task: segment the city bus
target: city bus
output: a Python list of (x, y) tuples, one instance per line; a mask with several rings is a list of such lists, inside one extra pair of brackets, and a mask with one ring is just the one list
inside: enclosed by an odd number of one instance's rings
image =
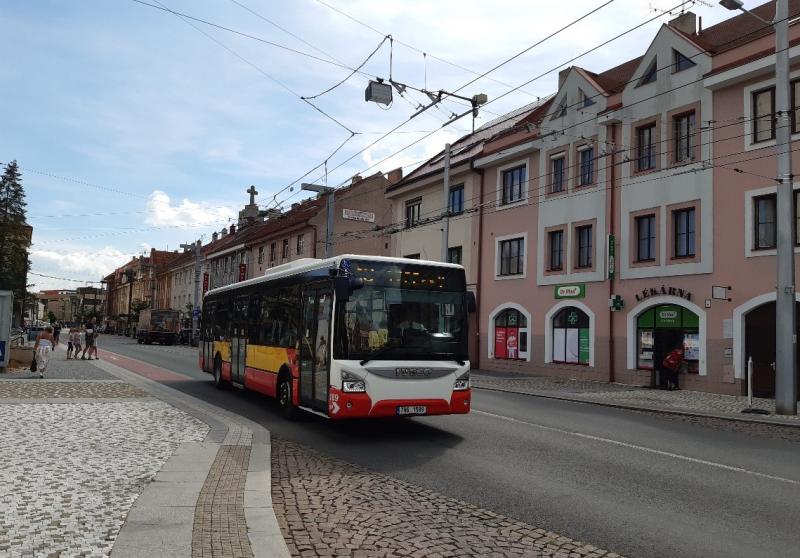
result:
[(461, 265), (411, 259), (355, 255), (344, 255), (326, 259), (306, 258), (272, 268), (262, 276), (211, 290), (204, 296), (199, 367), (213, 375), (213, 382), (219, 389), (232, 385), (275, 397), (286, 418), (293, 418), (300, 409), (334, 419), (439, 415), (469, 412), (471, 397), (468, 352), (468, 313), (474, 310), (474, 295), (466, 289), (465, 271)]

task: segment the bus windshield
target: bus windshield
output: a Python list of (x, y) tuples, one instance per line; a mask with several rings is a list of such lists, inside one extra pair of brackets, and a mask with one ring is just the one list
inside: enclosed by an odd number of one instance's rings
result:
[(444, 360), (467, 360), (467, 348), (466, 329), (467, 312), (464, 293), (368, 285), (354, 292), (346, 302), (338, 304), (334, 358), (343, 359)]

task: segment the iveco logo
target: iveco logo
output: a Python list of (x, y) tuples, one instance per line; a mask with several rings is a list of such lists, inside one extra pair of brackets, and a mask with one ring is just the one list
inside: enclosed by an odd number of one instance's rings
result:
[(427, 377), (431, 376), (432, 370), (429, 368), (396, 368), (395, 371), (396, 377)]

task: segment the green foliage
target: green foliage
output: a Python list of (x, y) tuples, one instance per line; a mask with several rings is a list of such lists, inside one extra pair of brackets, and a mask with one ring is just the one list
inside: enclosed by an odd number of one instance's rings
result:
[(57, 320), (55, 315), (52, 311), (48, 311), (47, 315), (48, 321), (50, 324), (54, 324)]
[(133, 321), (138, 321), (139, 315), (141, 311), (149, 307), (149, 301), (143, 301), (139, 299), (134, 299), (131, 303), (131, 313), (133, 316)]
[(0, 290), (12, 290), (16, 300), (23, 300), (27, 297), (26, 280), (30, 265), (28, 257), (28, 248), (30, 244), (31, 229), (26, 222), (26, 207), (25, 196), (20, 171), (15, 160), (6, 165), (0, 178)]

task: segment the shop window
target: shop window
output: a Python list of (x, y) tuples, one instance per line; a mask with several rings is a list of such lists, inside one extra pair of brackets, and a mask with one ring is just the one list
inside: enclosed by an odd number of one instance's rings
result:
[(494, 358), (498, 359), (513, 360), (521, 360), (527, 358), (528, 354), (528, 326), (526, 317), (516, 309), (505, 309), (494, 319), (495, 335), (495, 343)]
[(770, 249), (776, 247), (776, 194), (765, 195), (753, 199), (754, 207), (754, 249), (758, 250), (763, 249)]
[(684, 357), (687, 362), (689, 373), (697, 373), (699, 369), (699, 318), (694, 312), (677, 305), (658, 305), (648, 309), (637, 317), (637, 365), (639, 369), (651, 370), (659, 367), (664, 358), (677, 346), (682, 345), (684, 349)]
[(552, 344), (552, 361), (559, 363), (589, 364), (590, 354), (590, 323), (588, 315), (577, 307), (567, 307), (560, 310), (552, 319)]
[(504, 205), (520, 201), (524, 198), (524, 190), (523, 185), (526, 181), (526, 169), (525, 164), (514, 168), (502, 171), (502, 196), (501, 205)]

